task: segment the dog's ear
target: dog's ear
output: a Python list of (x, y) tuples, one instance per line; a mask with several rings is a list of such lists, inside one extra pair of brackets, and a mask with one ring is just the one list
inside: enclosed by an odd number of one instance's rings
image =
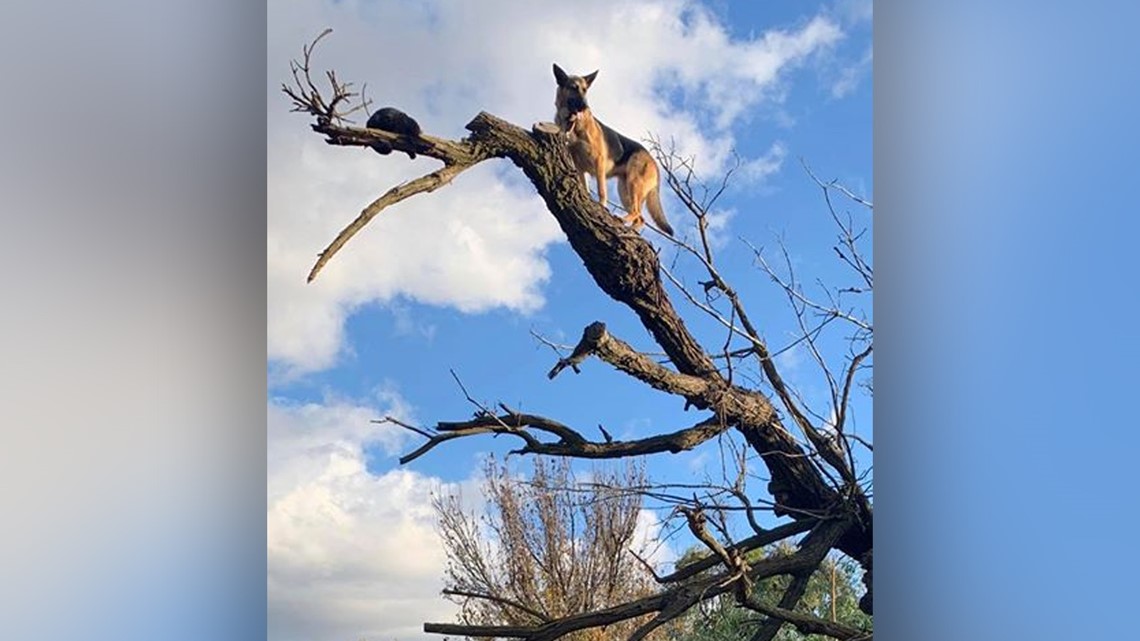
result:
[(560, 66), (555, 63), (553, 66), (553, 71), (556, 81), (559, 86), (564, 86), (568, 80), (568, 76), (564, 70)]
[(583, 77), (586, 83), (587, 87), (591, 86), (597, 75), (599, 71), (595, 70), (594, 72)]

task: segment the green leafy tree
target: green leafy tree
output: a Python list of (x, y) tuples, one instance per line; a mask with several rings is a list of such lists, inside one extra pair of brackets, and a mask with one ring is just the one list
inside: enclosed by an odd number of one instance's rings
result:
[[(867, 630), (869, 638), (873, 619), (860, 610), (858, 603), (864, 591), (860, 586), (861, 572), (857, 565), (848, 559), (833, 554), (824, 559), (817, 570), (810, 574), (795, 611), (854, 628)], [(692, 610), (674, 638), (680, 641), (737, 641), (751, 639), (761, 627), (778, 625), (779, 621), (742, 606), (732, 595), (726, 594), (704, 602), (701, 606)], [(787, 576), (776, 576), (757, 583), (752, 589), (755, 597), (761, 602), (770, 606), (777, 606), (794, 579)], [(804, 634), (789, 624), (783, 624), (773, 638), (777, 641), (824, 641), (832, 637), (819, 634)], [(750, 563), (768, 557), (791, 554), (795, 550), (785, 541), (773, 546), (753, 551), (745, 556)], [(685, 552), (677, 563), (679, 569), (708, 555), (700, 547), (694, 547)]]

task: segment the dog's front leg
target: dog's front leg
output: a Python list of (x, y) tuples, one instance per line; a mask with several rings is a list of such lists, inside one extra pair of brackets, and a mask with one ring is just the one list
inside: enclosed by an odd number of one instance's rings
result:
[(608, 209), (607, 205), (608, 203), (607, 197), (606, 174), (603, 159), (599, 158), (595, 168), (595, 173), (599, 202), (604, 209)]

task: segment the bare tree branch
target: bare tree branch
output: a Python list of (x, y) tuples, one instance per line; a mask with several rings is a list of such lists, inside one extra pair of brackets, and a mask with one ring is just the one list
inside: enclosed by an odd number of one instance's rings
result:
[(577, 365), (593, 354), (621, 371), (642, 381), (659, 390), (683, 396), (695, 401), (707, 395), (711, 386), (716, 384), (706, 378), (676, 373), (662, 366), (652, 359), (638, 352), (626, 343), (609, 334), (604, 323), (594, 322), (585, 328), (582, 338), (569, 357), (560, 360), (547, 376), (552, 379), (565, 367)]
[[(735, 334), (749, 341), (765, 375), (783, 404), (809, 440), (828, 464), (834, 468), (846, 482), (851, 483), (854, 477), (854, 471), (839, 449), (812, 424), (777, 370), (775, 363), (759, 333), (750, 318), (736, 290), (730, 286), (715, 266), (708, 233), (709, 202), (699, 202), (693, 193), (693, 172), (691, 163), (664, 151), (657, 145), (657, 154), (665, 169), (670, 186), (698, 220), (698, 231), (702, 246), (700, 251), (679, 240), (673, 242), (699, 260), (711, 279), (704, 284), (706, 294), (713, 289), (719, 290), (727, 297), (731, 305), (731, 316), (739, 318), (741, 326), (737, 327), (732, 319), (727, 319), (708, 304), (699, 302), (668, 270), (663, 270), (665, 274), (693, 304), (725, 326), (731, 334)], [(678, 162), (687, 172), (683, 180), (675, 174)], [(804, 335), (814, 353), (810, 337), (805, 331)], [(715, 194), (719, 196), (724, 187)]]
[(456, 596), (487, 600), (514, 608), (530, 615), (543, 622), (548, 622), (552, 619), (547, 615), (515, 601), (499, 596), (456, 589), (443, 589), (442, 594), (449, 596)]
[(837, 404), (838, 412), (835, 424), (835, 428), (839, 433), (843, 433), (845, 423), (847, 407), (853, 380), (861, 362), (871, 354), (873, 347), (869, 345), (866, 349), (853, 357), (847, 370), (841, 398), (839, 403)]
[(375, 419), (370, 422), (377, 424), (383, 424), (390, 423), (416, 433), (427, 438), (432, 438), (433, 434), (420, 428), (397, 419), (389, 415), (381, 419)]
[(307, 282), (312, 282), (323, 267), (346, 243), (381, 211), (414, 195), (422, 193), (429, 193), (449, 183), (469, 166), (454, 164), (447, 164), (443, 168), (397, 186), (393, 188), (367, 206), (356, 219), (340, 232), (324, 251), (320, 253), (307, 278)]
[(825, 191), (832, 189), (839, 191), (852, 200), (873, 210), (873, 203), (862, 198), (856, 195), (848, 189), (834, 180), (826, 183), (821, 180), (815, 175), (807, 164), (801, 158), (801, 163), (806, 171), (812, 179), (818, 185)]
[[(438, 423), (435, 428), (438, 433), (431, 436), (424, 444), (400, 459), (401, 465), (415, 460), (441, 443), (457, 438), (487, 433), (512, 435), (524, 441), (524, 447), (511, 452), (517, 454), (533, 454), (590, 459), (608, 459), (668, 452), (673, 453), (689, 450), (725, 431), (729, 427), (714, 417), (700, 421), (689, 428), (636, 440), (600, 442), (587, 440), (581, 433), (551, 419), (531, 414), (508, 413), (497, 415), (482, 415), (467, 421)], [(542, 442), (528, 432), (527, 428), (551, 434), (560, 438), (555, 442)]]
[(326, 71), (325, 75), (328, 81), (331, 95), (327, 100), (312, 78), (311, 56), (319, 41), (333, 32), (331, 28), (326, 28), (310, 43), (302, 48), (302, 61), (290, 61), (290, 68), (293, 81), (292, 85), (283, 83), (282, 90), (294, 102), (291, 111), (307, 113), (316, 117), (319, 122), (348, 122), (348, 116), (355, 112), (368, 109), (370, 102), (363, 98), (360, 104), (345, 111), (337, 110), (340, 104), (362, 95), (351, 91), (351, 83), (339, 83), (334, 71)]

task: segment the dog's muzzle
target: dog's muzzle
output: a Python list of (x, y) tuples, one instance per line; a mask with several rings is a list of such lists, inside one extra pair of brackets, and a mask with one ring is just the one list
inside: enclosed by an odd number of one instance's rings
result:
[(571, 117), (575, 116), (579, 113), (586, 110), (588, 107), (584, 97), (576, 95), (572, 95), (567, 100), (567, 108)]

